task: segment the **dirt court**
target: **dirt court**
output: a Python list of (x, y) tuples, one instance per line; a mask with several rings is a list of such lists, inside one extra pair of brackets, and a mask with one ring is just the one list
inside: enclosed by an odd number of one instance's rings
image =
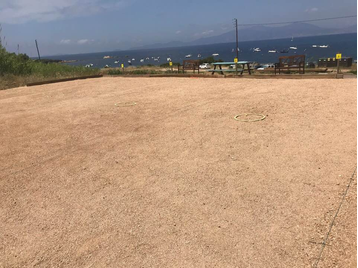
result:
[[(0, 91), (0, 267), (356, 267), (356, 215), (356, 175), (357, 139), (357, 79), (286, 80), (159, 78), (113, 78), (107, 77)], [(267, 115), (266, 119), (258, 122), (240, 122), (233, 119), (235, 115), (248, 112)], [(332, 228), (324, 245), (331, 223)], [(133, 102), (137, 105), (122, 106)]]

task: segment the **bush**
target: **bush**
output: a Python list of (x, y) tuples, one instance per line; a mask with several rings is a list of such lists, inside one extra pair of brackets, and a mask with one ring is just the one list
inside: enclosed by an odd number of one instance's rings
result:
[(108, 71), (108, 75), (121, 75), (122, 73), (120, 69), (112, 69)]
[(211, 56), (200, 60), (200, 64), (207, 63), (223, 62), (223, 60), (221, 59), (216, 60), (213, 56)]
[(153, 70), (144, 69), (142, 70), (135, 70), (128, 72), (131, 74), (160, 74), (161, 72)]
[(58, 77), (79, 76), (96, 74), (100, 73), (98, 69), (94, 69), (86, 68), (82, 66), (74, 66), (64, 65), (59, 63), (55, 63), (54, 60), (45, 59), (40, 61), (36, 60), (32, 60), (25, 54), (21, 54), (17, 55), (14, 53), (8, 53), (0, 44), (0, 76), (8, 75), (23, 76), (35, 75), (45, 77), (50, 77), (54, 78)]
[[(170, 67), (169, 62), (167, 63), (161, 64), (160, 67), (165, 68)], [(179, 66), (180, 64), (181, 63), (173, 62), (173, 66)]]

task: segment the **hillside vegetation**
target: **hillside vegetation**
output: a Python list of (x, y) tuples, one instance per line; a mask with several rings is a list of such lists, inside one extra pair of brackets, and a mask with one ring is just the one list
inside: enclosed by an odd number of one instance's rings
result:
[(31, 59), (25, 54), (8, 53), (0, 43), (0, 90), (14, 87), (23, 86), (29, 83), (57, 79), (92, 75), (99, 74), (99, 70), (97, 69), (86, 68), (81, 66), (70, 66), (59, 63), (48, 61), (40, 61)]

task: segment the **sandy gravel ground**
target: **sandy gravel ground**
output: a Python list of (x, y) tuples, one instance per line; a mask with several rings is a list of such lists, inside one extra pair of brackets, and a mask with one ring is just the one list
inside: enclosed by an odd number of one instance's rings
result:
[[(274, 80), (163, 78), (100, 78), (0, 91), (0, 267), (315, 267), (324, 240), (356, 166), (356, 94), (357, 80)], [(317, 267), (356, 267), (356, 176), (353, 176), (352, 184), (344, 200)], [(251, 123), (234, 121), (234, 115), (247, 112), (267, 114), (266, 120)], [(136, 102), (137, 105), (124, 107), (115, 103)]]

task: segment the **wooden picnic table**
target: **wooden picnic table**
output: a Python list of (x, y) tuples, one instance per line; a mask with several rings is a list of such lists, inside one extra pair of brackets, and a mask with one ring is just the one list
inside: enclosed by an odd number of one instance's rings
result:
[[(224, 73), (222, 72), (236, 72), (236, 69), (222, 69), (222, 66), (226, 66), (235, 65), (235, 62), (218, 62), (211, 64), (214, 65), (214, 69), (212, 70), (208, 70), (212, 72), (212, 76), (215, 72), (218, 72), (222, 74), (223, 75)], [(238, 69), (238, 73), (239, 71), (242, 76), (246, 64), (247, 68), (249, 75), (251, 75), (250, 66), (250, 64), (253, 62), (245, 61), (238, 61), (237, 63), (238, 65), (242, 65), (243, 67), (242, 69)]]

